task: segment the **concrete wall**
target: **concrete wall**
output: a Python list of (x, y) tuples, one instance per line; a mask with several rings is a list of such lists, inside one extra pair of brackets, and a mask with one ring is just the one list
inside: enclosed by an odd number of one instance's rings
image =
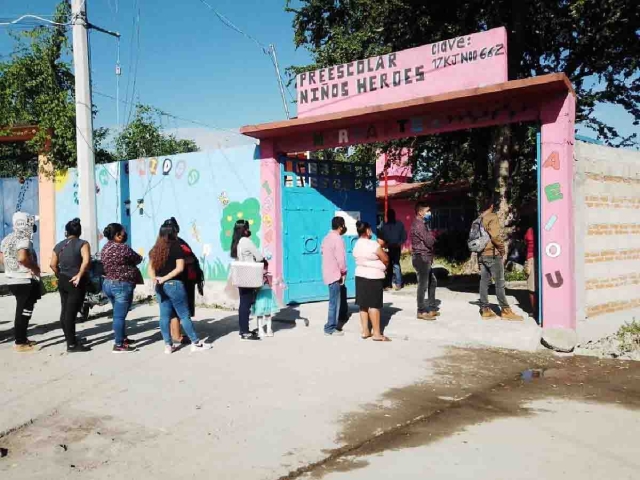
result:
[(578, 333), (581, 342), (614, 333), (623, 323), (640, 317), (640, 152), (576, 142), (575, 194), (576, 274)]
[[(262, 248), (263, 227), (270, 229), (274, 226), (270, 216), (262, 214), (260, 200), (260, 169), (255, 145), (245, 146), (157, 158), (147, 158), (96, 166), (97, 211), (100, 243), (102, 247), (106, 242), (101, 232), (108, 223), (116, 222), (125, 225), (129, 233), (131, 246), (145, 258), (140, 270), (146, 278), (149, 251), (154, 244), (161, 224), (173, 215), (181, 226), (181, 237), (189, 243), (200, 260), (207, 282), (205, 298), (198, 301), (210, 304), (229, 304), (228, 300), (222, 293), (227, 280), (230, 261), (229, 253), (233, 226), (238, 219), (243, 218), (251, 222), (254, 239)], [(77, 170), (71, 169), (56, 178), (56, 197), (55, 201), (56, 235), (58, 241), (64, 238), (64, 225), (79, 214), (77, 194)], [(138, 288), (138, 295), (152, 294), (152, 289)]]

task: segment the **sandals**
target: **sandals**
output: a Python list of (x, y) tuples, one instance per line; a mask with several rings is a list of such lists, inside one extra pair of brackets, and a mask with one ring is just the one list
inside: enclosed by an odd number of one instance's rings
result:
[(393, 341), (389, 338), (385, 336), (381, 336), (383, 337), (376, 338), (372, 338), (373, 341), (382, 342), (389, 342)]
[(362, 334), (361, 337), (361, 338), (365, 340), (372, 337), (374, 335), (370, 334), (366, 335)]

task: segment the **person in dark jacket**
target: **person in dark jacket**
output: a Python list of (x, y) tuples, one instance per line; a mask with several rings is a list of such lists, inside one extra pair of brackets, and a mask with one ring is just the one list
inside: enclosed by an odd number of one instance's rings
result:
[[(413, 222), (411, 228), (412, 262), (417, 274), (418, 281), (417, 298), (417, 318), (424, 320), (435, 320), (440, 314), (437, 307), (436, 294), (437, 281), (432, 268), (434, 256), (435, 237), (429, 226), (432, 214), (429, 206), (421, 202), (416, 205), (415, 209), (416, 217)], [(425, 295), (428, 291), (428, 297), (425, 302)]]

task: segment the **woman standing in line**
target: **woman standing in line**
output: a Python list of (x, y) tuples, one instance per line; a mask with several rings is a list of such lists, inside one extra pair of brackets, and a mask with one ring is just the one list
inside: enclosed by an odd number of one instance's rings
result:
[[(188, 243), (179, 236), (180, 228), (178, 223), (174, 216), (164, 222), (163, 226), (172, 227), (176, 230), (177, 240), (185, 255), (185, 272), (183, 281), (187, 296), (189, 312), (192, 319), (195, 315), (195, 299), (196, 287), (202, 296), (204, 293), (203, 289), (204, 285), (204, 274), (202, 270), (198, 259), (191, 248)], [(181, 334), (180, 325), (180, 321), (176, 312), (173, 312), (170, 325), (172, 339), (176, 342), (183, 344), (189, 344), (191, 340), (186, 336)]]
[[(264, 258), (250, 238), (251, 236), (250, 226), (247, 220), (238, 220), (235, 225), (231, 249), (231, 257), (236, 260), (242, 262), (261, 262), (266, 263)], [(255, 301), (257, 289), (253, 288), (245, 288), (239, 287), (240, 304), (239, 305), (239, 331), (241, 340), (261, 340), (256, 332), (249, 332), (249, 323), (252, 305)]]
[(165, 354), (172, 354), (177, 350), (173, 345), (170, 330), (170, 323), (173, 313), (177, 314), (184, 329), (192, 344), (191, 351), (198, 352), (211, 349), (211, 345), (200, 340), (195, 332), (189, 311), (187, 295), (184, 285), (185, 263), (185, 254), (177, 239), (177, 233), (173, 225), (164, 224), (161, 228), (156, 242), (149, 254), (149, 274), (155, 286), (157, 299), (160, 306), (160, 327), (165, 346)]
[(12, 219), (13, 232), (6, 236), (0, 245), (1, 259), (4, 264), (5, 274), (5, 280), (9, 290), (16, 299), (16, 305), (14, 321), (15, 335), (15, 351), (22, 353), (37, 351), (36, 342), (30, 341), (27, 337), (28, 326), (32, 316), (35, 304), (42, 296), (41, 270), (38, 264), (38, 258), (34, 248), (32, 239), (37, 230), (36, 224), (38, 217), (22, 212), (15, 212)]
[(90, 244), (80, 238), (82, 232), (80, 219), (76, 218), (66, 223), (65, 232), (66, 239), (56, 245), (53, 252), (50, 267), (58, 279), (58, 286), (61, 302), (61, 310), (60, 321), (67, 345), (67, 353), (87, 352), (91, 350), (80, 343), (76, 337), (76, 320), (84, 302), (87, 286), (87, 274), (91, 260)]
[[(389, 257), (383, 250), (380, 244), (372, 239), (373, 235), (370, 224), (358, 221), (356, 225), (359, 238), (353, 249), (353, 253), (356, 263), (356, 304), (359, 306), (362, 332), (362, 339), (371, 338), (375, 341), (390, 342), (389, 338), (383, 335), (381, 329), (381, 310), (383, 306), (383, 299), (384, 283)], [(372, 332), (368, 327), (371, 322)]]
[(113, 223), (106, 227), (103, 233), (108, 242), (102, 249), (101, 256), (105, 274), (105, 279), (103, 285), (103, 291), (112, 304), (113, 310), (113, 326), (115, 341), (112, 353), (131, 353), (137, 349), (132, 345), (134, 341), (126, 336), (126, 318), (133, 302), (133, 296), (136, 285), (143, 283), (142, 275), (137, 267), (143, 260), (141, 256), (134, 251), (126, 244), (128, 236), (123, 224)]

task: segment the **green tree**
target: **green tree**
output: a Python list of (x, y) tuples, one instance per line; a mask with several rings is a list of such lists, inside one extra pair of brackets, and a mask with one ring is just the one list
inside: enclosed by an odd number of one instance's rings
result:
[[(34, 125), (39, 127), (38, 133), (32, 141), (0, 144), (0, 176), (32, 176), (38, 173), (38, 154), (48, 150), (48, 157), (56, 170), (65, 169), (76, 165), (76, 143), (74, 77), (70, 60), (70, 41), (66, 25), (71, 21), (70, 2), (63, 0), (58, 5), (52, 20), (60, 24), (55, 26), (41, 26), (13, 35), (15, 42), (14, 49), (8, 60), (0, 63), (0, 128)], [(112, 161), (113, 157), (101, 146), (108, 134), (107, 129), (96, 129), (94, 136), (94, 148), (97, 163)], [(0, 135), (10, 133), (5, 129)]]
[(119, 160), (143, 158), (143, 157), (164, 156), (198, 151), (199, 149), (195, 141), (187, 139), (178, 139), (175, 135), (164, 133), (158, 120), (158, 115), (162, 115), (162, 112), (152, 107), (138, 104), (136, 108), (133, 120), (115, 137), (115, 155)]
[[(596, 106), (603, 103), (621, 106), (633, 116), (635, 126), (640, 122), (640, 38), (638, 34), (640, 23), (640, 8), (637, 0), (459, 0), (425, 2), (414, 0), (300, 0), (297, 9), (287, 0), (286, 7), (294, 16), (295, 45), (309, 49), (315, 62), (311, 65), (292, 67), (289, 71), (293, 74), (430, 43), (440, 40), (505, 25), (508, 33), (508, 59), (510, 80), (560, 71), (569, 75), (578, 96), (577, 122), (595, 131), (600, 139), (613, 146), (637, 146), (635, 134), (624, 139), (615, 128), (597, 115)], [(475, 194), (488, 190), (499, 191), (506, 200), (519, 204), (533, 198), (535, 190), (535, 151), (534, 132), (529, 124), (464, 131), (392, 143), (391, 147), (412, 146), (417, 178), (433, 180), (434, 187), (440, 182), (470, 179)]]

